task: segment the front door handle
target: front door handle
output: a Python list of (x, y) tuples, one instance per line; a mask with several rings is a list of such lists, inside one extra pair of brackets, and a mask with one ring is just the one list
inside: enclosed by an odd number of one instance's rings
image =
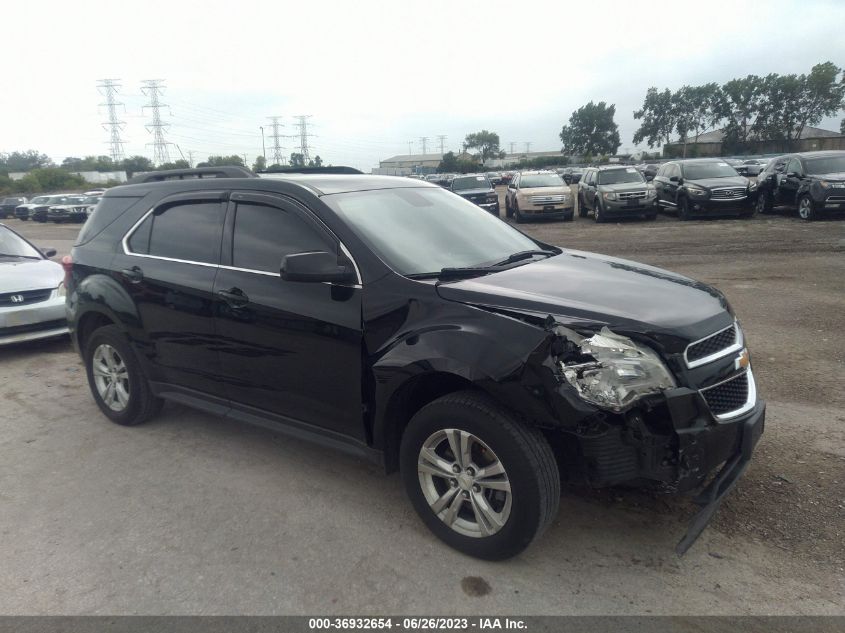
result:
[(218, 297), (219, 297), (231, 307), (237, 309), (246, 306), (249, 302), (248, 296), (239, 288), (235, 287), (228, 290), (221, 290), (216, 293)]
[(140, 283), (143, 279), (143, 272), (141, 268), (137, 266), (132, 267), (127, 269), (121, 269), (121, 274), (128, 279), (131, 283), (135, 284)]

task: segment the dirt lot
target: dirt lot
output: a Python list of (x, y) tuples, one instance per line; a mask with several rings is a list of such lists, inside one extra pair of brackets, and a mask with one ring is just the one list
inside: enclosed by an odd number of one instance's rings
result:
[[(277, 613), (767, 614), (806, 613), (845, 614), (845, 338), (845, 220), (807, 224), (784, 214), (751, 219), (680, 222), (671, 217), (596, 226), (592, 219), (525, 225), (525, 231), (560, 246), (608, 253), (675, 270), (718, 286), (727, 294), (745, 327), (761, 395), (769, 401), (767, 427), (749, 471), (700, 540), (683, 559), (671, 551), (691, 511), (686, 500), (627, 491), (564, 490), (559, 518), (542, 540), (516, 560), (495, 564), (468, 559), (445, 548), (426, 531), (405, 500), (398, 476), (384, 477), (372, 466), (258, 429), (246, 428), (177, 406), (168, 406), (160, 419), (134, 430), (108, 424), (93, 405), (79, 362), (66, 341), (42, 342), (0, 351), (0, 613)], [(12, 220), (8, 223), (41, 245), (68, 252), (78, 226), (35, 225)]]

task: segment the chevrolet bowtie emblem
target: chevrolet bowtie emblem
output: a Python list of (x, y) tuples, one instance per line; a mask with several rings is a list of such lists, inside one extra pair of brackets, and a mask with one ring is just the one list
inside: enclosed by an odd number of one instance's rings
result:
[(750, 359), (749, 354), (747, 349), (743, 349), (739, 355), (735, 360), (735, 370), (744, 369), (750, 367)]

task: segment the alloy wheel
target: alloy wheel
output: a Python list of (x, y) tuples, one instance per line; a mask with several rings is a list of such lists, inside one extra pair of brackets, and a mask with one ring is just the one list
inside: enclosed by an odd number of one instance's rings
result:
[(811, 199), (805, 196), (799, 201), (798, 212), (800, 218), (805, 220), (809, 220), (812, 215), (812, 204)]
[(432, 511), (445, 524), (459, 534), (477, 538), (491, 536), (503, 528), (510, 515), (512, 503), (511, 485), (504, 467), (492, 449), (475, 435), (459, 429), (448, 428), (437, 431), (428, 437), (419, 451), (417, 470), (421, 489)]
[(112, 410), (116, 412), (124, 411), (129, 403), (129, 374), (125, 363), (115, 348), (110, 345), (103, 343), (96, 348), (92, 356), (92, 370), (96, 389), (103, 402)]

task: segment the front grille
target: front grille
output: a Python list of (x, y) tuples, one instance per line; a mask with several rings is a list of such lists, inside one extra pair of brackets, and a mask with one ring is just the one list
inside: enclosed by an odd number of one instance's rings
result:
[(742, 187), (731, 188), (713, 189), (711, 192), (711, 199), (717, 200), (722, 199), (738, 199), (746, 197), (746, 188)]
[(645, 191), (637, 191), (633, 192), (624, 192), (618, 193), (619, 200), (639, 199), (643, 199), (647, 196)]
[(554, 204), (562, 203), (565, 199), (565, 195), (535, 195), (530, 197), (530, 202), (535, 205), (539, 205)]
[(41, 289), (39, 290), (33, 290), (0, 294), (0, 307), (10, 307), (27, 305), (47, 300), (52, 293), (53, 289)]
[(709, 388), (699, 391), (714, 415), (723, 415), (740, 409), (748, 402), (749, 388), (748, 372), (744, 372), (731, 379)]
[(692, 344), (687, 348), (686, 353), (687, 364), (689, 364), (717, 353), (734, 345), (737, 341), (737, 329), (735, 324), (706, 338)]

